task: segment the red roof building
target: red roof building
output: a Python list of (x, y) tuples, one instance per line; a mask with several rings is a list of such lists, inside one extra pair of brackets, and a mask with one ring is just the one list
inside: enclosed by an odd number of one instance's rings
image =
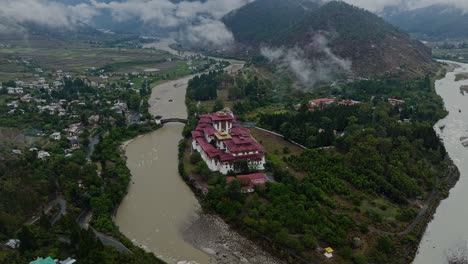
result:
[(254, 192), (254, 187), (257, 186), (264, 186), (268, 181), (268, 179), (264, 173), (254, 173), (254, 174), (231, 176), (227, 177), (227, 181), (228, 183), (236, 179), (240, 181), (242, 187), (242, 191), (245, 192), (249, 193)]
[(388, 98), (388, 102), (393, 105), (400, 105), (405, 103), (405, 101), (403, 100), (398, 99), (394, 98)]
[(263, 148), (251, 135), (249, 130), (240, 126), (230, 110), (225, 110), (215, 113), (202, 115), (198, 123), (196, 128), (192, 133), (192, 148), (199, 153), (208, 166), (213, 171), (218, 171), (224, 174), (237, 171), (233, 164), (237, 161), (246, 161), (251, 169), (258, 170), (264, 170), (265, 158), (265, 152)]
[(353, 106), (361, 103), (360, 101), (350, 100), (345, 100), (341, 101), (337, 104), (344, 106)]
[(308, 110), (314, 111), (318, 109), (319, 110), (321, 110), (327, 106), (332, 104), (335, 103), (336, 99), (334, 98), (322, 98), (318, 99), (315, 99), (308, 102), (307, 107), (310, 109)]

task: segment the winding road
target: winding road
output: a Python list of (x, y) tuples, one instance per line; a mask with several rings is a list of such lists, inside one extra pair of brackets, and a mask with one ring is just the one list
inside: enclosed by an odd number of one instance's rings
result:
[(110, 236), (104, 234), (96, 230), (91, 226), (89, 224), (92, 218), (92, 212), (90, 209), (86, 209), (88, 210), (85, 210), (78, 216), (77, 221), (80, 227), (81, 228), (87, 230), (90, 228), (92, 229), (98, 239), (105, 245), (111, 246), (115, 248), (118, 252), (132, 253), (130, 249), (129, 249), (119, 241), (116, 239)]

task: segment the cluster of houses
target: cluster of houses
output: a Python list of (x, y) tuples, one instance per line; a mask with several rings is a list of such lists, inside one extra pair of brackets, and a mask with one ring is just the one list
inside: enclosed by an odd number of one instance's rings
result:
[[(362, 103), (362, 102), (354, 100), (338, 100), (335, 98), (320, 98), (318, 99), (310, 100), (306, 105), (310, 111), (313, 111), (322, 110), (327, 107), (331, 105), (337, 104), (343, 106), (352, 106), (357, 105)], [(394, 98), (388, 98), (388, 102), (393, 106), (397, 105), (401, 105), (405, 103), (405, 101), (403, 100), (398, 99)]]
[[(39, 257), (35, 260), (28, 263), (32, 264), (73, 264), (78, 261), (77, 260), (70, 257), (64, 260), (53, 259), (51, 256), (44, 258)], [(17, 239), (9, 239), (4, 245), (12, 249), (17, 249), (21, 246), (21, 241)]]
[(44, 258), (39, 257), (35, 260), (28, 263), (31, 264), (73, 264), (78, 261), (70, 257), (64, 260), (53, 259), (51, 256)]
[(223, 110), (215, 113), (202, 115), (194, 131), (192, 131), (192, 149), (200, 153), (202, 158), (208, 166), (211, 171), (219, 172), (225, 175), (229, 173), (234, 173), (239, 172), (236, 163), (245, 161), (251, 170), (264, 170), (265, 160), (265, 152), (263, 148), (251, 135), (249, 130), (242, 127), (236, 120), (232, 112), (228, 109)]
[[(71, 78), (73, 77), (69, 74), (59, 70), (55, 74), (56, 78), (53, 84), (48, 84), (46, 79), (41, 77), (32, 82), (20, 81), (15, 81), (16, 87), (0, 87), (0, 90), (5, 89), (9, 96), (6, 102), (6, 113), (12, 115), (24, 114), (27, 112), (54, 115), (68, 120), (73, 119), (77, 120), (80, 118), (79, 114), (82, 109), (91, 104), (111, 110), (118, 114), (124, 114), (130, 116), (130, 112), (126, 103), (119, 100), (109, 100), (103, 101), (96, 98), (92, 101), (86, 101), (78, 99), (74, 100), (59, 99), (49, 99), (41, 95), (56, 89), (62, 89), (65, 78)], [(66, 156), (71, 156), (73, 151), (80, 147), (79, 137), (85, 128), (84, 124), (80, 123), (75, 123), (66, 128), (61, 131), (51, 131), (49, 135), (49, 140), (58, 141), (65, 137), (69, 143), (69, 148), (64, 150)], [(103, 118), (99, 113), (93, 113), (88, 118), (88, 122), (91, 126), (90, 128), (96, 127), (98, 122), (104, 119), (111, 120), (116, 120), (111, 116)], [(51, 156), (49, 152), (37, 150), (39, 159), (45, 159)], [(21, 155), (21, 150), (12, 150), (12, 155)], [(88, 78), (82, 80), (89, 85), (92, 85)], [(141, 120), (139, 115), (135, 119), (137, 123)], [(37, 91), (38, 88), (46, 89), (46, 91)], [(33, 135), (36, 136), (46, 136), (44, 135)]]
[(338, 103), (338, 105), (349, 106), (351, 106), (356, 105), (361, 103), (360, 101), (350, 100), (343, 100), (339, 101), (335, 98), (320, 98), (318, 99), (310, 100), (306, 105), (310, 111), (313, 111), (322, 110), (327, 107), (334, 104)]

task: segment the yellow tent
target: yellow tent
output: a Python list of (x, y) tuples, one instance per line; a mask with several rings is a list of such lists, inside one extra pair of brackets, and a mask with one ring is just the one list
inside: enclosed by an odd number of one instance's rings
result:
[(325, 251), (328, 253), (333, 253), (334, 251), (331, 247), (327, 247), (326, 249), (325, 247)]

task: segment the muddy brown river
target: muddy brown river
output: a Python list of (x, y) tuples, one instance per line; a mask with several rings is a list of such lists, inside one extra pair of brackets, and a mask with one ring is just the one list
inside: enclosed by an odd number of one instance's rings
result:
[[(121, 231), (135, 244), (154, 254), (169, 263), (178, 264), (212, 264), (250, 263), (254, 264), (269, 263), (273, 264), (282, 262), (261, 249), (256, 244), (230, 229), (224, 221), (216, 216), (204, 214), (198, 201), (192, 192), (178, 174), (178, 143), (182, 137), (183, 124), (171, 123), (154, 132), (137, 138), (126, 143), (125, 148), (127, 163), (132, 175), (132, 181), (126, 196), (118, 209), (115, 220)], [(155, 116), (161, 116), (165, 118), (187, 118), (185, 99), (187, 83), (194, 76), (189, 76), (156, 86), (153, 90), (150, 100), (150, 113)], [(234, 72), (243, 67), (243, 62), (231, 61), (232, 65), (225, 70)]]
[[(447, 264), (449, 259), (455, 263), (468, 263), (468, 211), (466, 206), (468, 199), (468, 148), (462, 145), (468, 138), (468, 94), (462, 94), (459, 87), (463, 85), (468, 85), (468, 80), (455, 81), (456, 74), (468, 72), (468, 64), (447, 62), (459, 66), (454, 71), (450, 72), (443, 79), (436, 81), (436, 91), (443, 98), (446, 108), (450, 114), (435, 126), (436, 131), (443, 141), (449, 155), (460, 170), (460, 178), (455, 187), (450, 190), (449, 197), (441, 202), (434, 215), (433, 219), (428, 225), (419, 247), (417, 255), (413, 263), (416, 264)], [(440, 127), (444, 127), (443, 131)]]
[[(124, 234), (136, 244), (155, 254), (170, 263), (176, 263), (180, 261), (195, 261), (199, 263), (208, 263), (209, 258), (207, 254), (193, 247), (182, 238), (182, 230), (191, 222), (198, 217), (199, 204), (189, 188), (182, 180), (178, 174), (177, 144), (182, 137), (183, 124), (171, 123), (150, 134), (139, 137), (130, 142), (126, 147), (127, 164), (132, 174), (132, 183), (129, 188), (129, 192), (119, 208), (116, 218), (116, 223)], [(154, 88), (150, 102), (150, 112), (155, 116), (160, 115), (164, 117), (184, 118), (188, 117), (184, 105), (186, 84), (190, 78), (184, 78), (180, 80), (165, 83)]]

